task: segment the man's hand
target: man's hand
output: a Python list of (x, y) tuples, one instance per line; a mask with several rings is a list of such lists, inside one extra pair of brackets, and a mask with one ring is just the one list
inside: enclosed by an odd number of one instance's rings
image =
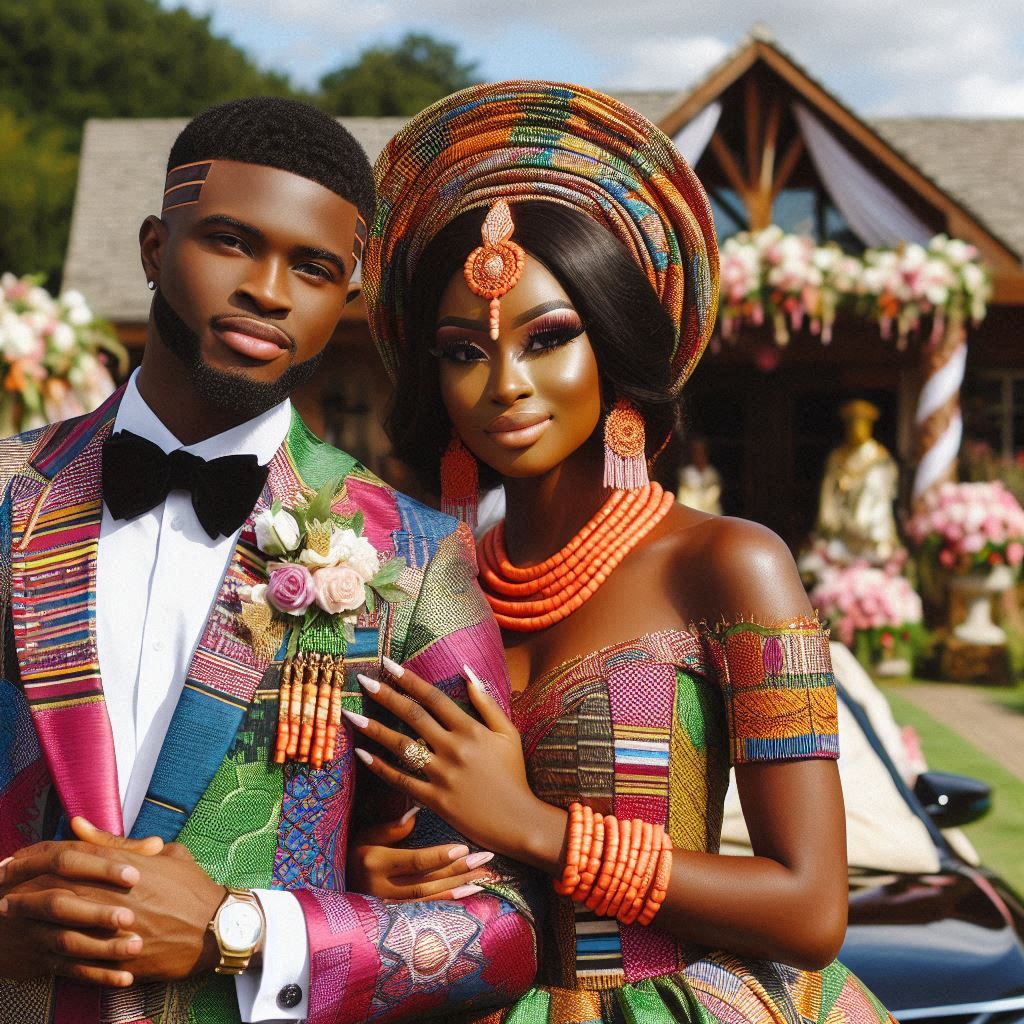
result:
[[(111, 894), (127, 894), (139, 879), (138, 868), (84, 843), (71, 842), (41, 842), (22, 849), (0, 864), (0, 961), (3, 977), (23, 979), (53, 974), (99, 985), (122, 987), (132, 984), (133, 975), (120, 964), (141, 951), (143, 941), (132, 931), (134, 911), (110, 901)], [(91, 885), (93, 897), (75, 892), (75, 885)]]
[(20, 850), (0, 868), (0, 957), (5, 977), (25, 978), (52, 973), (100, 985), (125, 986), (136, 980), (176, 980), (215, 966), (219, 957), (215, 941), (205, 928), (226, 892), (196, 864), (188, 850), (179, 844), (164, 845), (159, 836), (132, 841), (99, 830), (78, 817), (70, 824), (79, 841), (40, 843)]

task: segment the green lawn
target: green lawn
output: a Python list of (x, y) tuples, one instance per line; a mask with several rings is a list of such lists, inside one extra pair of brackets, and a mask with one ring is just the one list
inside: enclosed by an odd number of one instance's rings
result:
[[(918, 732), (929, 767), (975, 777), (988, 783), (993, 788), (993, 809), (982, 819), (964, 829), (986, 865), (1000, 874), (1020, 892), (1024, 894), (1024, 783), (970, 743), (901, 696), (900, 690), (913, 683), (881, 687), (889, 700), (897, 722), (913, 726)], [(986, 687), (986, 692), (1024, 716), (1024, 690)]]

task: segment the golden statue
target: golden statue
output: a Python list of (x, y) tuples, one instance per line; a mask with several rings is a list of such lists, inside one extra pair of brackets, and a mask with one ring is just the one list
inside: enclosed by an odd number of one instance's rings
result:
[(840, 407), (840, 416), (845, 426), (845, 442), (828, 456), (821, 488), (816, 533), (819, 538), (841, 542), (851, 561), (861, 558), (877, 566), (886, 563), (901, 549), (893, 509), (898, 487), (898, 466), (888, 450), (872, 437), (873, 426), (880, 414), (877, 407), (865, 400), (853, 400)]

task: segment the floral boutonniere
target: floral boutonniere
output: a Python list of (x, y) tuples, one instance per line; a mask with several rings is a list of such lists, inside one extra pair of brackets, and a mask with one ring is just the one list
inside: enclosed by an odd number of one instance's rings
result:
[(341, 694), (344, 683), (346, 649), (354, 637), (355, 624), (361, 612), (373, 613), (381, 601), (395, 603), (409, 596), (397, 583), (406, 563), (403, 558), (384, 558), (363, 534), (363, 515), (341, 516), (331, 509), (342, 481), (330, 480), (311, 498), (286, 509), (279, 500), (254, 519), (257, 546), (268, 559), (268, 582), (248, 589), (242, 595), (242, 618), (255, 647), (277, 650), (288, 633), (287, 653), (281, 669), (277, 740), (273, 759), (279, 764), (288, 759), (318, 767), (332, 756), (341, 719)]

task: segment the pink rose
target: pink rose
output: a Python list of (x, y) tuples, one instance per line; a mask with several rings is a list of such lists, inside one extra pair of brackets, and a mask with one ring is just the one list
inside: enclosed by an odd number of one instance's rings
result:
[(359, 573), (345, 565), (333, 567), (321, 568), (312, 576), (316, 602), (326, 613), (335, 614), (347, 611), (355, 611), (365, 603), (364, 583)]
[(273, 570), (270, 575), (266, 595), (270, 604), (281, 612), (294, 615), (303, 614), (315, 598), (314, 581), (308, 569), (303, 566), (295, 564), (288, 564)]

